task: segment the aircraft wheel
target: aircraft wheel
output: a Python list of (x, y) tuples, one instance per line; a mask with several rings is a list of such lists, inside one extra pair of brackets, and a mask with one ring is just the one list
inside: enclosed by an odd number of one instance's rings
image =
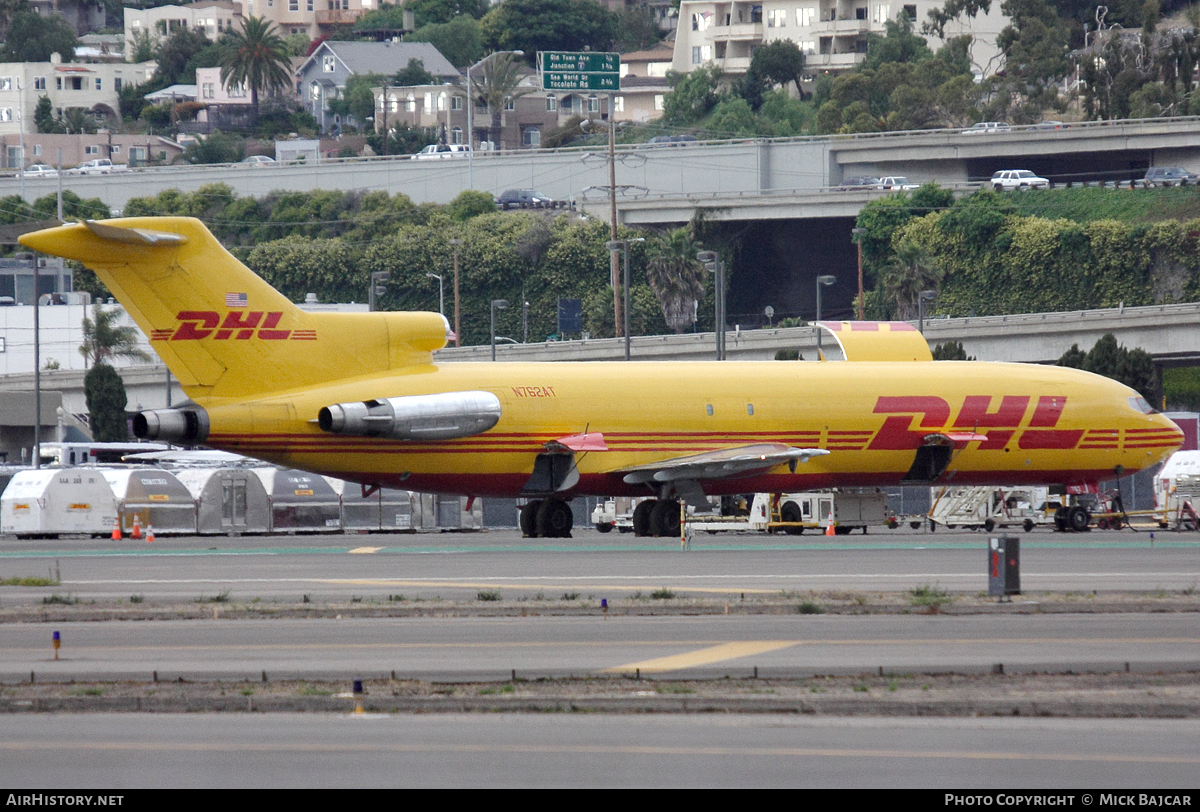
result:
[(659, 500), (653, 510), (650, 523), (655, 536), (664, 537), (678, 537), (680, 532), (679, 503), (671, 498), (666, 500)]
[(983, 529), (987, 532), (992, 532), (995, 528), (995, 524), (994, 520), (990, 519), (986, 519), (983, 525)]
[(922, 522), (913, 520), (909, 522), (910, 529), (917, 530), (915, 529), (920, 529)]
[(1068, 525), (1072, 531), (1079, 532), (1083, 532), (1087, 530), (1090, 519), (1090, 516), (1084, 507), (1077, 505), (1070, 509), (1067, 518)]
[(520, 508), (519, 520), (520, 528), (524, 537), (529, 538), (536, 537), (537, 533), (536, 524), (536, 518), (543, 500), (535, 500), (528, 503)]
[[(794, 502), (790, 501), (782, 505), (780, 512), (781, 521), (799, 523), (802, 519), (801, 511), (799, 506)], [(804, 528), (800, 526), (785, 527), (784, 532), (789, 535), (799, 535), (803, 533)]]
[(641, 502), (636, 506), (633, 516), (633, 531), (635, 536), (640, 537), (652, 536), (651, 513), (659, 501), (654, 499)]
[(1031, 532), (1035, 525), (1034, 521), (1031, 519), (1026, 519), (1024, 522), (1024, 529), (1026, 533)]
[(568, 504), (558, 499), (545, 499), (538, 510), (536, 524), (538, 536), (546, 538), (569, 538), (573, 522), (573, 515)]

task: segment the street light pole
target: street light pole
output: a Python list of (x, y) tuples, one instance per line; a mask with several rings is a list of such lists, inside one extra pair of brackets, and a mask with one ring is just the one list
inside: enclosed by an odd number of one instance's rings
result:
[(862, 241), (869, 231), (865, 228), (861, 228), (857, 227), (852, 229), (853, 240), (856, 244), (857, 250), (858, 292), (858, 321), (864, 321), (864, 290), (863, 267)]
[(491, 361), (496, 362), (496, 339), (495, 314), (497, 309), (503, 309), (507, 308), (508, 304), (507, 300), (497, 299), (499, 300), (492, 300), (490, 306), (491, 324), (490, 329), (491, 351)]
[(816, 331), (817, 342), (818, 360), (823, 360), (821, 351), (822, 345), (822, 337), (820, 324), (822, 304), (822, 287), (831, 285), (836, 282), (836, 276), (830, 275), (821, 275), (816, 277), (816, 318), (814, 323)]
[(618, 250), (624, 253), (624, 263), (622, 293), (623, 306), (622, 310), (623, 316), (623, 328), (625, 348), (625, 361), (631, 360), (630, 307), (630, 287), (631, 283), (630, 260), (630, 242), (643, 242), (645, 238), (639, 238), (632, 240), (612, 240), (605, 243), (606, 247), (613, 255), (612, 265), (616, 265), (615, 255)]
[(926, 300), (930, 302), (937, 300), (937, 291), (933, 290), (920, 291), (919, 298), (919, 319), (918, 330), (923, 336), (923, 328), (925, 304)]
[(369, 311), (374, 312), (377, 307), (377, 296), (386, 291), (384, 285), (390, 277), (390, 273), (385, 271), (371, 272), (369, 294)]
[(715, 316), (716, 360), (720, 361), (725, 360), (725, 265), (717, 252), (709, 251), (697, 252), (697, 258), (710, 271), (715, 274), (714, 306)]
[(448, 241), (453, 248), (454, 292), (454, 322), (455, 344), (456, 347), (460, 346), (460, 301), (459, 270), (459, 247), (463, 244), (463, 240), (455, 238)]
[(426, 273), (426, 277), (438, 279), (439, 285), (439, 313), (444, 315), (444, 298), (443, 277), (444, 276), (432, 273)]

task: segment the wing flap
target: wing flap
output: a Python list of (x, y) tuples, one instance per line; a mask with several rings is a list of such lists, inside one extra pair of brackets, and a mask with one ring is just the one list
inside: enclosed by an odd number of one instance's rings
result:
[(813, 448), (798, 448), (782, 444), (773, 443), (749, 445), (664, 460), (625, 469), (624, 481), (629, 484), (657, 482), (662, 483), (683, 480), (701, 480), (724, 479), (765, 471), (782, 464), (795, 464), (804, 462), (813, 457), (829, 454), (828, 450)]

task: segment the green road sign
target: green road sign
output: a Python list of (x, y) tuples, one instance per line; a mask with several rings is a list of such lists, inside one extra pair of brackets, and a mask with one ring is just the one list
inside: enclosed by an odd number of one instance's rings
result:
[(616, 91), (620, 89), (619, 75), (615, 73), (572, 73), (544, 72), (543, 77), (543, 90), (575, 90)]
[(540, 67), (543, 79), (542, 84), (544, 90), (575, 90), (618, 91), (620, 87), (620, 56), (616, 53), (572, 52), (540, 52)]
[(615, 53), (580, 52), (542, 52), (542, 67), (544, 71), (587, 73), (596, 72), (605, 72), (618, 73), (620, 64), (619, 54)]

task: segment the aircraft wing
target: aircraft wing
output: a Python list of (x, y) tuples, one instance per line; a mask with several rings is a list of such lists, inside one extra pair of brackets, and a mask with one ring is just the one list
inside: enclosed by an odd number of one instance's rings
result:
[(706, 480), (731, 478), (761, 472), (785, 463), (794, 470), (796, 464), (806, 461), (812, 457), (828, 454), (828, 450), (812, 448), (799, 448), (777, 443), (751, 445), (662, 460), (625, 469), (624, 482), (631, 484), (656, 482), (661, 483), (683, 480)]

